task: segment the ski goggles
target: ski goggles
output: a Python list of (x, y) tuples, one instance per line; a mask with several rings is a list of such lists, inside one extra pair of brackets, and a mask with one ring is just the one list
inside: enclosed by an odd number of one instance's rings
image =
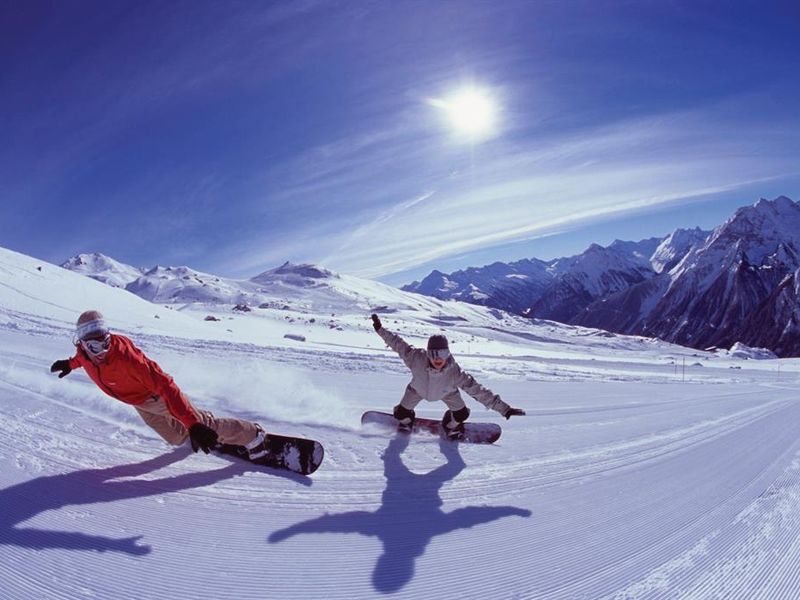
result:
[(78, 325), (75, 332), (75, 339), (79, 341), (91, 338), (100, 339), (107, 335), (110, 332), (103, 319), (95, 319)]
[(450, 356), (450, 351), (447, 349), (431, 349), (427, 351), (428, 357), (432, 360), (436, 359), (447, 360)]
[(110, 346), (110, 334), (106, 334), (102, 339), (93, 339), (81, 340), (79, 343), (82, 348), (91, 356), (97, 357), (106, 353)]

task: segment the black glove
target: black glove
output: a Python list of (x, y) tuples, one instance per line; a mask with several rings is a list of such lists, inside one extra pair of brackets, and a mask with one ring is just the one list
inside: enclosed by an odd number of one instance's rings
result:
[(373, 322), (373, 326), (376, 332), (377, 332), (382, 328), (382, 324), (377, 314), (372, 314), (371, 317)]
[(69, 374), (72, 370), (69, 363), (69, 360), (57, 360), (50, 366), (50, 371), (54, 373), (60, 370), (59, 378), (62, 378)]
[(201, 448), (206, 454), (217, 445), (218, 437), (217, 433), (209, 427), (201, 423), (196, 423), (189, 428), (189, 433), (192, 450), (196, 453)]
[(509, 407), (502, 415), (508, 420), (512, 416), (522, 416), (526, 414), (524, 410), (517, 408)]

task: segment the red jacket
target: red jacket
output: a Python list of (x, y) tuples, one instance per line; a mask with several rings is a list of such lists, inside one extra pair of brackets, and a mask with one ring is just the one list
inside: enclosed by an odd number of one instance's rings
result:
[(127, 337), (112, 333), (109, 350), (102, 365), (95, 365), (82, 348), (78, 347), (76, 355), (69, 360), (71, 369), (82, 367), (93, 381), (108, 395), (123, 402), (133, 405), (141, 404), (156, 395), (164, 400), (171, 415), (188, 428), (199, 421), (198, 415), (170, 376), (162, 371), (156, 362), (149, 359)]

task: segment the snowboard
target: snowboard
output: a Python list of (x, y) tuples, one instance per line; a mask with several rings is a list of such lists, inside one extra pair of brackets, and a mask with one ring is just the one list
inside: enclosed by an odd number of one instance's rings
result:
[[(499, 439), (502, 431), (499, 425), (493, 423), (471, 422), (466, 420), (464, 436), (457, 441), (481, 444), (491, 444)], [(361, 424), (376, 424), (398, 431), (398, 422), (391, 414), (377, 411), (367, 411), (361, 416)], [(440, 420), (417, 417), (409, 433), (426, 433), (446, 437)]]
[(218, 445), (215, 449), (218, 453), (237, 457), (257, 465), (279, 469), (287, 470), (307, 476), (317, 470), (323, 460), (324, 450), (323, 445), (314, 440), (266, 433), (268, 455), (250, 461), (246, 450), (242, 446), (225, 444)]

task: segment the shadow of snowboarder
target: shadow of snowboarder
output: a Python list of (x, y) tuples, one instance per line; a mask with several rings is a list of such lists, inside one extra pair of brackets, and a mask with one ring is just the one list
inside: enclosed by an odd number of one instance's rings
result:
[(171, 452), (142, 462), (99, 469), (89, 469), (40, 477), (0, 490), (0, 544), (40, 550), (54, 548), (72, 550), (112, 551), (134, 555), (144, 555), (151, 552), (151, 547), (137, 544), (141, 536), (113, 538), (90, 535), (78, 532), (57, 531), (18, 527), (19, 524), (43, 512), (68, 506), (111, 502), (158, 495), (210, 485), (244, 473), (254, 468), (241, 460), (219, 469), (145, 481), (112, 481), (120, 478), (135, 477), (158, 470), (183, 459), (191, 452), (188, 448), (179, 448)]
[(415, 474), (404, 465), (400, 456), (408, 445), (410, 436), (401, 434), (391, 440), (383, 457), (387, 485), (383, 493), (381, 506), (376, 512), (360, 511), (325, 515), (272, 533), (267, 540), (272, 544), (302, 533), (355, 533), (380, 538), (384, 553), (378, 558), (372, 577), (373, 586), (378, 592), (391, 593), (400, 590), (413, 579), (416, 558), (424, 554), (427, 546), (433, 538), (460, 529), (468, 528), (509, 516), (530, 517), (530, 510), (507, 506), (494, 507), (470, 506), (446, 513), (441, 510), (443, 504), (439, 492), (444, 483), (457, 477), (466, 466), (458, 450), (458, 443), (440, 439), (440, 450), (447, 460), (445, 464), (426, 474)]

